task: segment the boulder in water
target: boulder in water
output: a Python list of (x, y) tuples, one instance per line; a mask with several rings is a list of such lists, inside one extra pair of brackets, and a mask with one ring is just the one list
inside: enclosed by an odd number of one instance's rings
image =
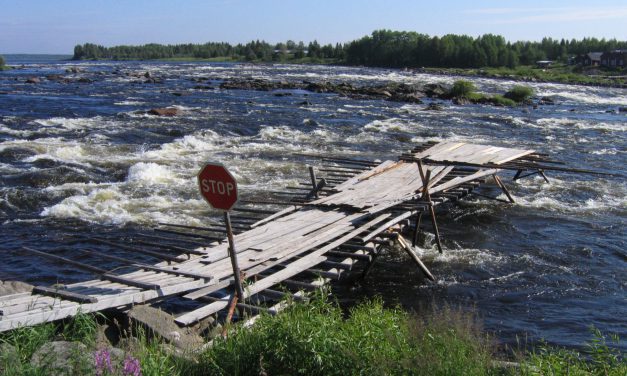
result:
[(181, 111), (178, 109), (173, 107), (170, 107), (166, 108), (154, 108), (148, 111), (147, 113), (152, 115), (161, 116), (171, 117), (174, 116), (179, 115)]

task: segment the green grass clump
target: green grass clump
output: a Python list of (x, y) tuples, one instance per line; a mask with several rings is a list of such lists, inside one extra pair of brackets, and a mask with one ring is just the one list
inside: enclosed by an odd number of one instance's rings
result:
[(292, 374), (315, 375), (342, 375), (353, 374), (376, 375), (444, 375), (448, 374), (483, 375), (491, 374), (489, 345), (483, 336), (463, 314), (455, 314), (453, 310), (442, 311), (428, 319), (419, 319), (398, 309), (384, 309), (380, 299), (364, 303), (350, 310), (348, 318), (344, 318), (340, 307), (321, 299), (305, 304), (294, 305), (277, 317), (265, 316), (253, 328), (232, 331), (226, 339), (215, 340), (213, 347), (204, 354), (201, 362), (208, 374), (227, 375)]
[(530, 99), (534, 95), (534, 91), (530, 86), (515, 85), (514, 87), (505, 93), (504, 97), (518, 103), (524, 102)]
[[(581, 375), (616, 376), (622, 376), (627, 375), (627, 361), (617, 347), (613, 347), (608, 344), (608, 338), (595, 328), (591, 328), (593, 339), (587, 344), (585, 352), (579, 352), (567, 349), (550, 347), (546, 345), (541, 346), (529, 354), (524, 354), (519, 374), (523, 376), (548, 375), (568, 375), (577, 376)], [(609, 342), (617, 346), (621, 343), (617, 336), (611, 336)]]
[(465, 80), (458, 80), (454, 82), (454, 83), (449, 92), (449, 96), (453, 98), (468, 98), (471, 94), (475, 92), (476, 88), (472, 82)]

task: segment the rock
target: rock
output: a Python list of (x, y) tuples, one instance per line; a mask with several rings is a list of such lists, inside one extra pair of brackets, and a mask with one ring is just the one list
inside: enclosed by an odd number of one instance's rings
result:
[(90, 83), (94, 82), (90, 79), (85, 77), (82, 77), (78, 79), (77, 82), (82, 83)]
[(165, 116), (170, 117), (175, 116), (180, 114), (181, 112), (179, 109), (171, 107), (167, 108), (154, 108), (148, 111), (147, 113), (152, 115), (161, 116)]
[(46, 79), (50, 81), (60, 81), (64, 79), (64, 77), (62, 75), (58, 74), (50, 74), (46, 76)]
[(20, 362), (19, 355), (18, 351), (12, 346), (6, 343), (0, 343), (0, 375), (3, 375), (5, 371), (5, 365), (18, 363)]
[(282, 97), (291, 96), (294, 94), (287, 92), (278, 92), (280, 93), (275, 93), (274, 96), (277, 97)]
[(423, 103), (421, 99), (421, 93), (407, 93), (409, 94), (401, 93), (395, 93), (395, 94), (391, 99), (391, 100), (401, 102), (406, 102), (410, 103), (419, 104)]
[(554, 99), (550, 97), (546, 96), (541, 98), (540, 98), (538, 102), (539, 105), (554, 105), (555, 103)]
[(33, 287), (32, 285), (23, 282), (17, 281), (0, 281), (0, 296), (5, 295), (15, 294), (24, 292), (28, 292), (32, 291)]
[(40, 83), (40, 79), (36, 77), (30, 77), (24, 82), (31, 84), (36, 84)]
[(457, 98), (453, 98), (452, 102), (457, 105), (466, 105), (470, 103), (471, 102), (467, 99), (465, 98), (455, 97)]
[(56, 341), (46, 343), (36, 351), (33, 355), (30, 362), (33, 367), (39, 368), (45, 370), (47, 375), (62, 375), (85, 374), (93, 367), (93, 363), (92, 354), (88, 351), (86, 346), (79, 342)]
[(308, 106), (312, 104), (312, 103), (306, 100), (304, 101), (303, 101), (299, 103), (298, 104), (302, 106)]
[(172, 315), (147, 305), (135, 305), (128, 313), (129, 318), (143, 324), (156, 334), (175, 346), (179, 348), (187, 350), (196, 348), (203, 344), (203, 339), (188, 328), (181, 328), (176, 324)]
[(427, 111), (443, 111), (444, 109), (444, 108), (441, 104), (437, 103), (430, 103), (430, 104), (422, 110)]
[(151, 76), (150, 72), (147, 71), (143, 76), (146, 78), (151, 78)]
[(448, 93), (449, 89), (445, 86), (441, 84), (437, 83), (433, 83), (435, 84), (428, 84), (424, 85), (423, 90), (426, 96), (431, 97), (442, 97), (446, 95)]
[(208, 85), (197, 85), (193, 87), (193, 89), (200, 90), (212, 90), (213, 88), (212, 86)]
[(71, 67), (64, 70), (68, 73), (73, 73), (75, 74), (81, 72), (83, 71), (77, 67)]
[(627, 112), (627, 107), (619, 107), (618, 110), (618, 112), (624, 113)]
[(182, 92), (172, 92), (171, 94), (174, 96), (180, 97), (184, 95), (184, 93)]

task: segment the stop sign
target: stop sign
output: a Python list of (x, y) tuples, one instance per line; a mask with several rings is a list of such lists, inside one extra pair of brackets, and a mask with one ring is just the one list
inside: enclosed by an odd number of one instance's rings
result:
[(226, 168), (222, 164), (216, 163), (208, 163), (202, 168), (198, 174), (198, 181), (200, 192), (205, 199), (213, 208), (228, 211), (235, 205), (238, 199), (237, 184), (234, 178)]

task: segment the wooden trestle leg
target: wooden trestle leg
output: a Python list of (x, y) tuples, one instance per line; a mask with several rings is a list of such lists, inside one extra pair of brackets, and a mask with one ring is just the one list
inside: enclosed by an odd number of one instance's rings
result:
[(512, 196), (499, 177), (495, 174), (492, 175), (496, 183), (503, 191), (508, 198), (511, 203), (515, 203), (515, 201)]
[(422, 199), (427, 202), (429, 209), (433, 226), (434, 233), (439, 253), (443, 253), (443, 250), (440, 237), (435, 214), (434, 206), (430, 196), (429, 189), (429, 183), (431, 175), (431, 170), (427, 170), (426, 175), (424, 172), (421, 160), (417, 161), (421, 178), (423, 182)]

